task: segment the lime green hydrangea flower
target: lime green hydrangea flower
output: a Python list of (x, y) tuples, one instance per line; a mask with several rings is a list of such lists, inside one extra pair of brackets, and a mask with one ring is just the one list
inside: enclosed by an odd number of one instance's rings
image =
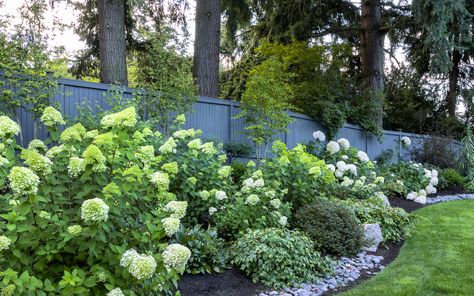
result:
[(65, 122), (60, 112), (53, 107), (49, 106), (44, 109), (43, 114), (40, 119), (41, 122), (45, 125), (49, 127), (52, 127), (57, 125), (61, 125), (65, 124)]
[(60, 136), (60, 140), (65, 143), (76, 142), (81, 142), (84, 137), (87, 131), (83, 126), (82, 124), (78, 123), (68, 128), (67, 128), (62, 132)]
[(221, 154), (218, 156), (218, 160), (221, 162), (225, 162), (227, 159), (227, 155), (223, 154)]
[(218, 171), (218, 175), (221, 179), (225, 179), (225, 178), (229, 177), (232, 171), (232, 167), (230, 166), (222, 166)]
[(188, 204), (187, 201), (170, 201), (165, 207), (165, 209), (166, 211), (171, 213), (171, 217), (179, 219), (181, 219), (185, 216)]
[(86, 164), (84, 159), (77, 157), (71, 157), (69, 160), (68, 168), (68, 172), (71, 177), (76, 177), (80, 175), (85, 170)]
[(16, 135), (20, 132), (20, 127), (16, 122), (12, 120), (7, 116), (0, 116), (0, 138), (9, 138)]
[(197, 178), (193, 177), (188, 177), (190, 178), (187, 178), (186, 182), (192, 185), (196, 185), (197, 181)]
[(186, 247), (182, 245), (178, 244), (169, 244), (165, 250), (162, 255), (166, 269), (173, 269), (181, 273), (185, 272), (186, 265), (191, 255), (191, 251)]
[(98, 146), (109, 147), (113, 145), (114, 143), (114, 141), (118, 136), (110, 132), (106, 132), (108, 133), (98, 134), (98, 135), (94, 137), (93, 144), (98, 145)]
[(170, 174), (174, 175), (178, 173), (178, 166), (177, 162), (169, 162), (171, 163), (166, 163), (162, 165), (161, 169), (165, 171)]
[(207, 201), (211, 195), (211, 193), (210, 192), (206, 190), (203, 190), (199, 192), (199, 194), (204, 201)]
[(194, 137), (196, 133), (197, 132), (193, 129), (189, 129), (187, 130), (179, 130), (173, 133), (173, 137), (181, 139), (189, 138), (190, 137)]
[(25, 195), (28, 194), (36, 194), (40, 182), (39, 178), (31, 169), (23, 167), (13, 167), (10, 172), (8, 177), (10, 184), (11, 189), (16, 193)]
[(150, 174), (150, 179), (151, 183), (155, 185), (160, 191), (167, 191), (169, 188), (170, 181), (169, 176), (167, 173), (160, 172), (156, 172), (151, 175)]
[(213, 142), (207, 142), (207, 143), (202, 144), (200, 148), (203, 153), (208, 155), (212, 155), (216, 153), (217, 153), (217, 148), (215, 147)]
[(90, 165), (92, 166), (92, 170), (96, 172), (101, 172), (105, 171), (106, 168), (105, 163), (106, 159), (99, 148), (91, 143), (86, 149), (81, 156), (85, 159), (84, 160), (85, 165)]
[(0, 251), (8, 250), (12, 242), (9, 238), (3, 235), (1, 236), (0, 237)]
[(13, 296), (16, 289), (16, 286), (13, 284), (9, 284), (1, 289), (1, 296)]
[(82, 229), (81, 225), (72, 225), (67, 228), (68, 233), (74, 236), (75, 236), (79, 235), (82, 231)]
[(246, 200), (246, 204), (248, 204), (254, 206), (259, 203), (260, 199), (256, 194), (251, 194), (253, 195), (249, 195)]
[(86, 222), (90, 222), (94, 223), (99, 222), (103, 222), (107, 221), (108, 217), (109, 208), (103, 200), (99, 198), (92, 198), (94, 199), (85, 200), (81, 207), (81, 219)]
[(179, 115), (175, 118), (175, 122), (179, 124), (183, 124), (187, 121), (186, 120), (185, 114), (181, 114)]
[(142, 132), (143, 136), (148, 137), (154, 135), (153, 131), (150, 128), (146, 127), (142, 130)]
[(0, 155), (0, 167), (3, 167), (9, 165), (10, 162), (4, 157)]
[(276, 209), (279, 209), (281, 205), (281, 200), (277, 198), (275, 199), (270, 200), (270, 205)]
[(176, 151), (176, 147), (177, 145), (173, 137), (170, 137), (159, 149), (160, 152), (164, 154), (171, 153), (177, 152)]
[(98, 134), (99, 136), (99, 131), (95, 129), (96, 130), (87, 131), (84, 136), (84, 138), (89, 139), (94, 139)]
[(169, 217), (161, 220), (161, 222), (165, 231), (167, 236), (171, 237), (172, 236), (179, 230), (180, 224), (180, 220), (174, 217)]
[(106, 199), (111, 198), (117, 197), (122, 195), (122, 193), (119, 186), (116, 183), (112, 182), (110, 183), (102, 189), (102, 192), (104, 196)]
[(44, 142), (38, 139), (34, 139), (29, 143), (28, 148), (29, 150), (33, 150), (39, 152), (44, 152), (48, 150), (48, 149), (44, 143)]
[(137, 118), (136, 111), (134, 107), (130, 107), (120, 112), (115, 113), (104, 116), (101, 121), (101, 125), (105, 128), (117, 128), (134, 127), (137, 122)]
[(40, 174), (45, 176), (50, 174), (52, 171), (52, 161), (47, 157), (43, 155), (42, 155), (34, 150), (25, 149), (24, 151), (23, 149), (21, 156), (25, 161), (25, 162), (29, 167), (31, 170), (37, 174)]
[(202, 144), (202, 143), (201, 139), (196, 139), (189, 141), (187, 145), (188, 147), (188, 148), (196, 150), (200, 148)]
[(145, 146), (142, 146), (138, 148), (138, 149), (135, 153), (135, 157), (141, 161), (141, 162), (146, 164), (152, 161), (153, 160), (155, 151), (153, 146), (149, 145)]
[(125, 252), (122, 256), (120, 263), (121, 266), (128, 269), (131, 275), (135, 277), (138, 280), (147, 279), (151, 278), (154, 274), (157, 266), (155, 259), (151, 255), (139, 254), (134, 249), (130, 249)]

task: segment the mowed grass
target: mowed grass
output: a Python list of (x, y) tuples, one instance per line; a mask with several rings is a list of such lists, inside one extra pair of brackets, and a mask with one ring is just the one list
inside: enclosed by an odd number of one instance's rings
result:
[(381, 273), (357, 287), (339, 295), (344, 296), (379, 296), (383, 295), (398, 296), (422, 296), (437, 295), (474, 296), (474, 200), (467, 200), (442, 203), (423, 208), (414, 212), (418, 217), (415, 228), (402, 248), (398, 257)]

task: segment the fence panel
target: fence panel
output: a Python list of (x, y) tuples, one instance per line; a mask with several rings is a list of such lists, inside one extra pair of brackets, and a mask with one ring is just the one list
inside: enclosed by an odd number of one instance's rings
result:
[[(252, 143), (245, 133), (245, 126), (242, 119), (233, 119), (239, 113), (239, 103), (235, 101), (201, 97), (187, 115), (186, 128), (202, 129), (204, 138), (228, 143), (237, 142)], [(66, 118), (73, 119), (79, 115), (77, 106), (85, 102), (92, 107), (92, 111), (107, 110), (109, 107), (104, 96), (112, 86), (105, 84), (66, 79), (59, 79), (59, 92), (51, 101), (58, 104)], [(350, 141), (351, 145), (366, 152), (372, 160), (386, 150), (391, 149), (394, 154), (392, 160), (395, 161), (400, 158), (407, 159), (409, 155), (405, 149), (399, 149), (400, 137), (407, 136), (411, 138), (413, 145), (420, 145), (427, 136), (393, 131), (383, 131), (383, 136), (380, 142), (376, 137), (366, 134), (358, 125), (346, 124), (338, 132), (336, 138), (344, 137)], [(289, 148), (293, 147), (299, 143), (306, 143), (312, 139), (312, 133), (316, 130), (324, 130), (321, 124), (302, 114), (291, 112), (287, 113), (295, 120), (289, 124), (288, 132), (276, 135), (274, 139), (279, 139), (286, 143)], [(35, 123), (33, 120), (32, 115), (24, 111), (19, 111), (19, 117), (23, 132), (24, 146), (34, 138)], [(37, 138), (46, 138), (46, 129), (40, 125), (38, 129)], [(124, 97), (132, 98), (133, 89), (124, 88)], [(458, 151), (462, 145), (458, 142), (453, 140), (452, 144)]]

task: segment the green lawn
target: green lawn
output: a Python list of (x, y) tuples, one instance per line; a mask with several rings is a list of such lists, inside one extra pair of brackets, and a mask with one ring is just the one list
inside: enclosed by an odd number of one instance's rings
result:
[(402, 296), (449, 295), (463, 295), (470, 296), (474, 295), (474, 201), (455, 201), (433, 205), (414, 212), (419, 218), (415, 228), (403, 247), (398, 257), (382, 272), (370, 280), (363, 283), (358, 287), (340, 295), (344, 296), (357, 295), (365, 296), (398, 295)]

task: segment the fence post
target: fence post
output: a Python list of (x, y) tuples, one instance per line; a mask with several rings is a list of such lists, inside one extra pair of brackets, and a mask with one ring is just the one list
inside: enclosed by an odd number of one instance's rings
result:
[(233, 100), (230, 100), (229, 110), (230, 108), (229, 115), (229, 143), (232, 143), (233, 141), (234, 134), (233, 130), (233, 126), (232, 122), (233, 118), (233, 108), (234, 110)]
[(398, 148), (398, 156), (397, 163), (399, 163), (401, 159), (402, 147), (401, 141), (402, 135), (402, 131), (401, 129), (397, 130), (399, 131)]

